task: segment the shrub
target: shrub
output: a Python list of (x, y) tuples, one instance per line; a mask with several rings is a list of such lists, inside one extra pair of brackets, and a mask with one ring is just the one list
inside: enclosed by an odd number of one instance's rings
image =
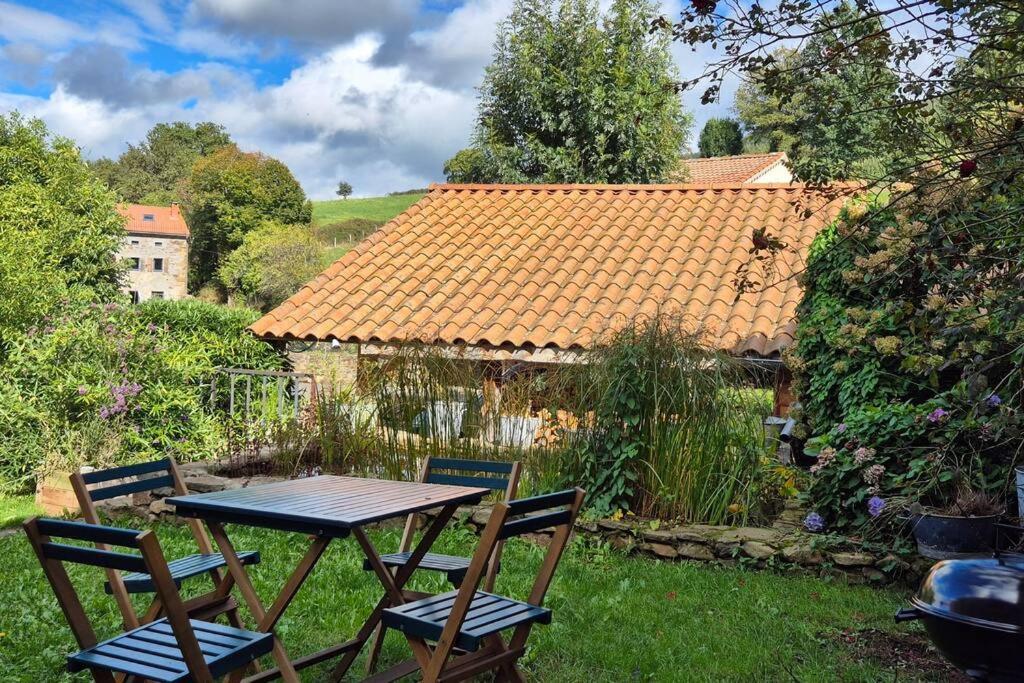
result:
[(66, 310), (62, 315), (50, 318), (42, 329), (30, 329), (13, 341), (6, 361), (0, 369), (0, 417), (6, 446), (0, 458), (0, 487), (13, 488), (27, 484), (39, 471), (89, 465), (107, 466), (171, 455), (185, 461), (212, 457), (223, 445), (223, 427), (207, 408), (208, 392), (202, 387), (219, 365), (278, 368), (282, 359), (267, 345), (241, 332), (257, 314), (198, 302), (153, 301), (136, 307), (106, 304)]
[(968, 191), (944, 196), (935, 209), (919, 197), (912, 211), (890, 203), (858, 202), (843, 211), (837, 224), (819, 235), (810, 251), (796, 344), (788, 360), (796, 375), (807, 432), (823, 451), (809, 499), (831, 525), (845, 526), (866, 521), (865, 500), (875, 497), (895, 503), (915, 502), (943, 508), (965, 490), (1005, 494), (1009, 486), (1009, 471), (1024, 443), (1017, 420), (1021, 404), (1021, 349), (1024, 342), (1018, 264), (1024, 238), (1010, 226), (1008, 206), (1020, 206), (1024, 194), (1009, 186), (1005, 195), (974, 196)]

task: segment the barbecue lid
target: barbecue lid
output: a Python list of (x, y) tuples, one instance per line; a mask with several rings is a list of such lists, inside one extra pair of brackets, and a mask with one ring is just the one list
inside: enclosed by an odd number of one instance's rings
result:
[(929, 572), (912, 602), (915, 607), (925, 613), (961, 621), (976, 623), (1015, 632), (1024, 629), (1024, 556), (1002, 556), (993, 558), (961, 559), (939, 561)]

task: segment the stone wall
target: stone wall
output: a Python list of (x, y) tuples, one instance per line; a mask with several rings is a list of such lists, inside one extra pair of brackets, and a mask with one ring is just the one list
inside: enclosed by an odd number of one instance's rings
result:
[[(162, 292), (165, 299), (180, 299), (187, 296), (188, 270), (188, 241), (181, 237), (159, 236), (139, 234), (128, 234), (119, 252), (119, 257), (123, 259), (139, 258), (139, 270), (128, 270), (126, 291), (137, 291), (140, 302), (154, 297), (152, 292)], [(155, 271), (154, 266), (154, 258), (163, 258), (162, 271)]]
[[(889, 553), (868, 552), (855, 542), (804, 532), (801, 523), (804, 512), (794, 504), (790, 504), (771, 527), (739, 527), (696, 524), (690, 525), (663, 525), (655, 521), (628, 517), (621, 519), (581, 520), (577, 522), (577, 533), (625, 552), (665, 561), (685, 561), (718, 565), (805, 572), (838, 578), (850, 583), (886, 584), (896, 582), (915, 587), (930, 565), (927, 560), (901, 558)], [(170, 489), (159, 489), (150, 493), (106, 501), (105, 507), (110, 515), (128, 514), (154, 521), (174, 521), (173, 507), (165, 503), (163, 497), (173, 494)], [(203, 464), (182, 465), (184, 481), (191, 492), (200, 493), (258, 485), (284, 480), (280, 477), (258, 476), (231, 478), (212, 475)], [(479, 532), (486, 525), (490, 512), (490, 505), (463, 508), (455, 518)], [(543, 543), (545, 534), (535, 534), (533, 539)]]

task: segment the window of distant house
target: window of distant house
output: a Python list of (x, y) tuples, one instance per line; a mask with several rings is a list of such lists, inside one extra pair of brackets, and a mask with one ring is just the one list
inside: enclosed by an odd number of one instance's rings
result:
[(164, 267), (164, 258), (153, 258), (153, 269), (155, 272), (159, 272), (163, 271)]
[(156, 241), (155, 243), (154, 241), (154, 246), (158, 247), (162, 247), (162, 244), (164, 244), (160, 241)]
[(139, 240), (131, 240), (131, 245), (134, 246), (139, 246), (140, 243)]
[(160, 291), (152, 291), (151, 294), (151, 298), (154, 299), (163, 299), (164, 297), (164, 292)]
[(143, 221), (150, 222), (154, 221), (155, 219), (155, 215), (153, 214), (144, 214), (143, 217)]
[(135, 304), (139, 303), (139, 295), (138, 291), (130, 290), (129, 292), (131, 303)]
[(136, 271), (140, 270), (140, 258), (136, 257), (128, 258), (131, 270), (135, 270)]

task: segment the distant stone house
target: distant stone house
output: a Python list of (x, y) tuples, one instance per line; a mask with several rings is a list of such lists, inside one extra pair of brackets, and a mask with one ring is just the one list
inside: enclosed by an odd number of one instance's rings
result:
[[(835, 218), (845, 199), (844, 194), (793, 184), (754, 185), (717, 183), (669, 185), (436, 185), (414, 205), (373, 234), (249, 329), (267, 340), (358, 343), (360, 355), (378, 356), (397, 343), (418, 342), (450, 347), (491, 366), (572, 362), (604, 332), (633, 318), (662, 312), (680, 315), (702, 327), (712, 345), (776, 371), (776, 411), (786, 413), (791, 396), (780, 353), (793, 342), (802, 290), (795, 275), (802, 270), (812, 238)], [(772, 273), (762, 273), (763, 286), (754, 291), (737, 291), (736, 271), (749, 260), (753, 235), (760, 229), (790, 245), (775, 260)]]
[(774, 152), (731, 156), (681, 159), (678, 171), (670, 179), (674, 181), (698, 183), (783, 184), (793, 182), (793, 176), (788, 166), (788, 158), (785, 152)]
[(119, 253), (120, 258), (129, 261), (128, 282), (125, 288), (135, 303), (150, 299), (180, 299), (187, 296), (188, 279), (189, 229), (176, 203), (168, 207), (131, 204), (118, 206), (119, 211), (126, 219), (127, 236)]

